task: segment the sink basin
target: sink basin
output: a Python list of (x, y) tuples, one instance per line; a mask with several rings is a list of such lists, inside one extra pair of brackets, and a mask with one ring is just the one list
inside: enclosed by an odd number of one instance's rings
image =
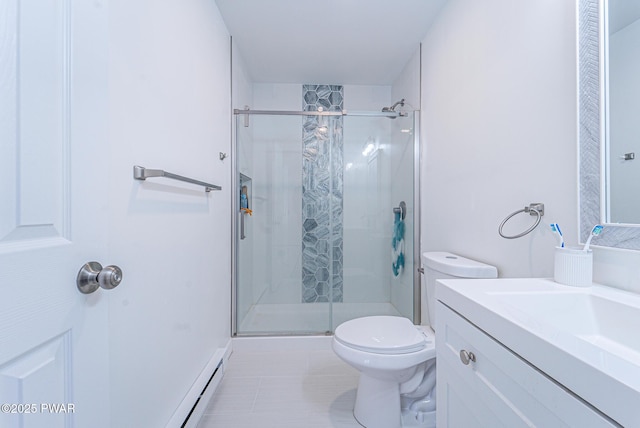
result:
[(531, 292), (512, 292), (490, 293), (494, 295), (504, 304), (523, 313), (541, 323), (550, 324), (555, 328), (561, 330), (601, 348), (608, 353), (612, 353), (640, 365), (640, 307), (630, 305), (623, 302), (584, 292)]

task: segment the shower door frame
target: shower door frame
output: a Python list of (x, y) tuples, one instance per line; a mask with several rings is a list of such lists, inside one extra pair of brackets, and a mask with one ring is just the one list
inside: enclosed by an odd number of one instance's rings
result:
[[(249, 334), (238, 333), (237, 307), (238, 249), (238, 234), (240, 210), (240, 202), (237, 196), (239, 183), (238, 158), (238, 132), (238, 117), (244, 115), (247, 121), (250, 115), (315, 116), (361, 116), (399, 118), (398, 112), (355, 111), (292, 111), (270, 110), (252, 110), (245, 108), (244, 110), (234, 109), (232, 115), (236, 118), (232, 121), (231, 162), (231, 207), (232, 211), (231, 220), (231, 321), (231, 337), (285, 336), (317, 336), (323, 334), (319, 332), (307, 334), (298, 332), (256, 332)], [(413, 204), (414, 208), (413, 261), (412, 271), (413, 279), (413, 317), (412, 322), (416, 325), (421, 324), (421, 268), (420, 247), (421, 225), (420, 204), (421, 200), (420, 189), (421, 156), (420, 145), (420, 109), (407, 113), (413, 115), (414, 179)]]

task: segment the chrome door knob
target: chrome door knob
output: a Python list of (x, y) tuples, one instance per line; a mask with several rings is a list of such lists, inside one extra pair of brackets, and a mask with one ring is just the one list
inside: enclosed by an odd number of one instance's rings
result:
[(475, 362), (476, 358), (472, 351), (470, 352), (463, 349), (464, 350), (461, 350), (459, 354), (461, 362), (465, 365), (469, 365), (470, 362)]
[(108, 290), (115, 288), (121, 283), (123, 275), (121, 269), (117, 266), (113, 265), (107, 266), (103, 268), (101, 264), (97, 262), (88, 262), (82, 267), (78, 273), (76, 281), (78, 290), (84, 294), (90, 294), (101, 288)]
[(106, 290), (112, 289), (118, 286), (122, 280), (122, 271), (119, 267), (114, 265), (110, 265), (103, 268), (101, 272), (98, 275), (98, 280), (100, 287)]

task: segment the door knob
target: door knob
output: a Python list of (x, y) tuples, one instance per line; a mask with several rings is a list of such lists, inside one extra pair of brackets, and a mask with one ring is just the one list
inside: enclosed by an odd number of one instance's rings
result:
[(473, 352), (468, 351), (463, 349), (464, 350), (461, 350), (459, 354), (461, 361), (464, 365), (468, 365), (471, 362), (475, 362), (476, 358)]
[(123, 275), (121, 269), (117, 266), (113, 265), (107, 266), (103, 268), (101, 264), (97, 262), (88, 262), (82, 267), (78, 273), (76, 281), (78, 290), (84, 294), (90, 294), (96, 291), (99, 287), (107, 290), (112, 289), (118, 286), (122, 280)]

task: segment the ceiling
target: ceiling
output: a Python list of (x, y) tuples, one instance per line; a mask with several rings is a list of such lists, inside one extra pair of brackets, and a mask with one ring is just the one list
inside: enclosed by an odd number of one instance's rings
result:
[(428, 29), (446, 0), (216, 0), (224, 20), (254, 82), (273, 83), (316, 83), (339, 84), (390, 85), (400, 73), (406, 64), (416, 52)]

